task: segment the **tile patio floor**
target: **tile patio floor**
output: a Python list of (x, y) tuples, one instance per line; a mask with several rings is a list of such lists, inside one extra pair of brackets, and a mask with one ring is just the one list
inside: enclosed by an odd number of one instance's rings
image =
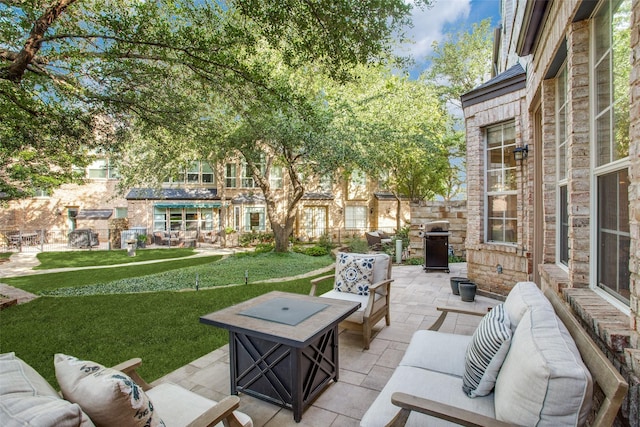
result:
[[(251, 417), (256, 427), (276, 427), (299, 426), (319, 427), (332, 426), (341, 427), (358, 426), (360, 420), (388, 379), (401, 359), (414, 331), (428, 328), (438, 316), (436, 306), (454, 306), (472, 310), (486, 311), (488, 307), (496, 305), (499, 301), (478, 295), (473, 303), (465, 302), (451, 293), (449, 277), (466, 276), (466, 263), (450, 264), (451, 274), (437, 271), (424, 272), (420, 266), (393, 266), (392, 276), (395, 280), (392, 284), (391, 326), (385, 328), (382, 320), (375, 328), (378, 332), (367, 351), (362, 350), (362, 337), (348, 331), (341, 331), (339, 346), (340, 367), (339, 381), (330, 385), (303, 414), (301, 423), (294, 423), (292, 411), (240, 393), (241, 402), (240, 409)], [(157, 380), (154, 384), (166, 381), (174, 382), (197, 393), (218, 401), (228, 395), (230, 390), (228, 344)], [(474, 316), (450, 315), (440, 331), (471, 335), (481, 318)]]

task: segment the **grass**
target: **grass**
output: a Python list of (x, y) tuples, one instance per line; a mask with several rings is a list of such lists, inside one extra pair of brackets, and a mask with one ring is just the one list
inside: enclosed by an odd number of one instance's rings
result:
[(166, 261), (159, 263), (135, 265), (111, 268), (102, 268), (53, 273), (46, 273), (35, 275), (28, 275), (3, 279), (3, 283), (37, 294), (62, 288), (71, 288), (129, 278), (145, 276), (178, 269), (206, 264), (219, 260), (222, 256), (210, 256), (178, 260)]
[(203, 257), (166, 261), (160, 263), (93, 269), (9, 278), (3, 280), (6, 284), (40, 295), (71, 296), (144, 292), (167, 290), (194, 289), (197, 280), (200, 289), (244, 283), (246, 273), (249, 282), (253, 282), (282, 277), (291, 277), (327, 266), (333, 261), (329, 256), (313, 257), (295, 253), (279, 254), (272, 253), (260, 254), (247, 253), (221, 259), (220, 256)]
[[(189, 292), (156, 292), (143, 294), (107, 295), (62, 298), (56, 297), (41, 297), (27, 304), (15, 306), (0, 312), (2, 331), (0, 338), (0, 352), (14, 352), (34, 368), (57, 388), (53, 363), (54, 353), (63, 353), (111, 366), (134, 357), (142, 357), (143, 363), (139, 373), (148, 381), (152, 381), (228, 343), (228, 331), (200, 324), (198, 317), (273, 290), (307, 294), (310, 288), (309, 279), (299, 279), (293, 281), (274, 283), (253, 284)], [(332, 286), (329, 282), (319, 289), (324, 292)]]
[(129, 257), (127, 250), (93, 251), (53, 252), (44, 252), (36, 255), (41, 264), (33, 268), (36, 270), (72, 267), (101, 266), (112, 265), (154, 260), (186, 257), (195, 254), (194, 248), (177, 248), (175, 249), (146, 249), (136, 250), (136, 257)]
[[(141, 357), (144, 363), (140, 371), (145, 379), (152, 381), (228, 343), (228, 331), (199, 324), (199, 317), (206, 314), (273, 290), (307, 294), (310, 287), (309, 278), (295, 280), (214, 288), (196, 291), (160, 291), (141, 293), (58, 297), (44, 296), (31, 302), (0, 311), (0, 352), (14, 352), (42, 374), (53, 386), (57, 387), (53, 365), (53, 354), (63, 353), (111, 366), (133, 357)], [(180, 273), (185, 277), (192, 277), (194, 271), (208, 271), (202, 274), (203, 283), (219, 277), (233, 277), (236, 283), (244, 283), (244, 271), (250, 271), (250, 281), (287, 277), (311, 271), (331, 263), (331, 257), (310, 257), (299, 254), (235, 255), (220, 261), (220, 257), (201, 257), (150, 264), (81, 270), (72, 272), (35, 275), (3, 279), (3, 282), (36, 292), (55, 291), (68, 286), (78, 289), (107, 280), (124, 281), (142, 277), (148, 284), (164, 283), (163, 274)], [(328, 280), (318, 289), (323, 292), (332, 286)]]
[(13, 253), (14, 252), (0, 252), (0, 259), (8, 259)]

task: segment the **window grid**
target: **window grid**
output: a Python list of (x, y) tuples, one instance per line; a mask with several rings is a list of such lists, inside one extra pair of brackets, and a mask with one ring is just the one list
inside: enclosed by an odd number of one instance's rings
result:
[(487, 214), (486, 231), (487, 241), (495, 243), (517, 243), (517, 177), (516, 164), (513, 153), (515, 146), (515, 122), (511, 121), (486, 128), (486, 160), (487, 164), (485, 180), (486, 184), (486, 208)]
[(557, 205), (558, 218), (557, 237), (557, 263), (568, 267), (569, 253), (568, 231), (569, 226), (568, 219), (568, 199), (567, 176), (567, 151), (569, 134), (568, 129), (568, 100), (567, 67), (565, 62), (558, 74), (556, 81), (556, 147)]

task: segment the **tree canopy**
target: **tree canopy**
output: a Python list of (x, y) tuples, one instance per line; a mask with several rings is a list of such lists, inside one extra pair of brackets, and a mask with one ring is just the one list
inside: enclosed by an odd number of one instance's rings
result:
[[(312, 63), (322, 66), (331, 77), (344, 78), (352, 65), (363, 62), (386, 60), (392, 38), (408, 26), (411, 6), (400, 0), (272, 0), (193, 0), (142, 2), (119, 0), (95, 0), (83, 2), (72, 0), (36, 1), (2, 0), (0, 5), (0, 129), (0, 192), (7, 198), (28, 196), (37, 188), (50, 188), (74, 178), (72, 166), (82, 167), (91, 161), (91, 153), (99, 149), (118, 150), (122, 135), (130, 135), (134, 123), (139, 134), (180, 136), (200, 133), (203, 118), (202, 103), (213, 92), (226, 99), (248, 91), (274, 94), (279, 88), (269, 80), (269, 70), (251, 59), (264, 43), (281, 53), (284, 65), (296, 67)], [(429, 1), (418, 1), (417, 5), (428, 5)]]

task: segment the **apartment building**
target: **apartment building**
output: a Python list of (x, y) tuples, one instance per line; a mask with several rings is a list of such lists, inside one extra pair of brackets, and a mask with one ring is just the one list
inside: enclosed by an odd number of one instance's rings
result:
[(502, 27), (496, 32), (495, 77), (462, 97), (467, 136), (468, 222), (466, 247), (469, 275), (483, 289), (505, 295), (517, 281), (533, 280), (541, 286), (561, 290), (592, 335), (619, 368), (631, 386), (628, 398), (619, 417), (620, 425), (639, 426), (640, 321), (640, 0), (585, 1), (502, 0)]
[[(133, 188), (122, 194), (118, 193), (118, 175), (107, 159), (99, 159), (86, 169), (86, 181), (85, 185), (67, 184), (49, 194), (41, 194), (29, 199), (12, 201), (0, 212), (0, 230), (41, 230), (67, 232), (82, 227), (108, 231), (110, 219), (127, 217), (129, 226), (146, 230), (149, 235), (156, 231), (194, 231), (200, 240), (217, 235), (222, 230), (243, 232), (268, 232), (270, 228), (266, 209), (265, 198), (242, 160), (230, 161), (221, 165), (213, 165), (203, 161), (195, 161), (183, 171), (166, 179), (159, 188)], [(392, 232), (397, 226), (398, 211), (402, 225), (408, 222), (410, 213), (408, 200), (399, 200), (383, 188), (379, 180), (357, 170), (348, 175), (338, 173), (318, 179), (304, 179), (306, 193), (298, 204), (294, 236), (304, 241), (313, 240), (327, 233), (334, 239), (363, 233), (368, 230), (381, 228)], [(271, 166), (269, 176), (270, 187), (285, 201), (289, 183), (280, 166)]]

